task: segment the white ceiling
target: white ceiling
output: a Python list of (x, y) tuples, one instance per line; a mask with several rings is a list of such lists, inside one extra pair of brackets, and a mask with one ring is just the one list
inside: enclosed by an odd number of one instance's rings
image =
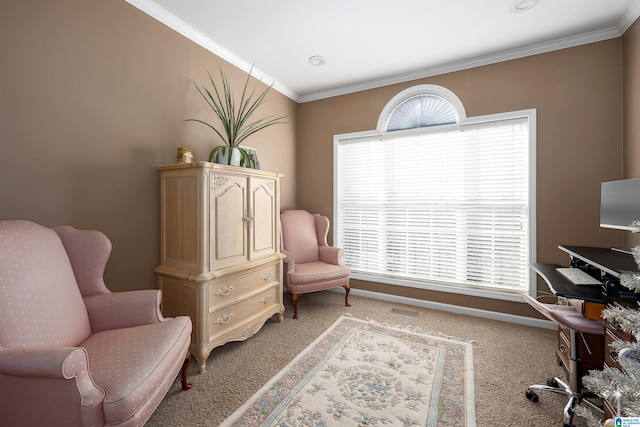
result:
[[(133, 5), (247, 72), (254, 65), (253, 74), (268, 83), (275, 81), (274, 88), (298, 102), (303, 102), (530, 55), (618, 37), (640, 16), (640, 0), (541, 0), (527, 12), (511, 13), (512, 0), (274, 0), (126, 0)], [(312, 66), (307, 59), (315, 55), (325, 56), (326, 65)]]

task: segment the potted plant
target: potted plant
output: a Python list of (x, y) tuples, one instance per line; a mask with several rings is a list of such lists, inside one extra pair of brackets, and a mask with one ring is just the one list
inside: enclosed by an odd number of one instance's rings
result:
[(196, 88), (202, 97), (222, 124), (223, 132), (219, 131), (215, 126), (200, 119), (191, 118), (185, 120), (202, 123), (212, 129), (220, 138), (224, 144), (213, 148), (209, 156), (209, 161), (231, 165), (250, 167), (255, 167), (249, 152), (239, 145), (249, 136), (270, 126), (280, 123), (285, 123), (281, 120), (286, 116), (275, 117), (271, 116), (252, 121), (249, 120), (258, 107), (265, 102), (267, 93), (272, 88), (273, 83), (256, 96), (256, 86), (249, 92), (248, 86), (252, 71), (252, 67), (245, 82), (239, 102), (235, 101), (228, 78), (220, 67), (220, 73), (222, 81), (222, 88), (218, 87), (208, 72), (211, 88), (201, 87), (194, 82)]

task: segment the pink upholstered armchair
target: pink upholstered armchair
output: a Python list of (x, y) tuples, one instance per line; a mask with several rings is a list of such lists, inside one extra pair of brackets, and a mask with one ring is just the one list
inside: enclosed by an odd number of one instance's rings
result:
[[(188, 317), (163, 318), (159, 310), (160, 290), (149, 290), (111, 293), (103, 281), (103, 273), (111, 251), (111, 242), (99, 231), (78, 230), (67, 226), (50, 229), (25, 220), (0, 220), (0, 424), (10, 426), (142, 426), (161, 401), (183, 366), (190, 342), (191, 322)], [(188, 387), (183, 373), (183, 386)]]
[(282, 251), (286, 256), (284, 261), (287, 265), (285, 282), (291, 296), (294, 307), (294, 319), (298, 319), (298, 301), (301, 294), (325, 290), (341, 286), (345, 288), (345, 305), (350, 306), (348, 300), (350, 289), (349, 283), (350, 267), (343, 265), (341, 261), (343, 250), (339, 248), (328, 246), (327, 241), (327, 236), (330, 224), (327, 217), (301, 210), (289, 210), (283, 212), (280, 217), (282, 230)]

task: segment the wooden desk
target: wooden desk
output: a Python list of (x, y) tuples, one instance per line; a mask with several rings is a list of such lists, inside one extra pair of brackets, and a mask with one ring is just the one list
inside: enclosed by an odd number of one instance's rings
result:
[[(561, 265), (537, 263), (531, 265), (532, 270), (545, 280), (551, 291), (559, 297), (572, 300), (580, 300), (581, 312), (585, 317), (596, 320), (602, 320), (601, 312), (606, 306), (614, 301), (638, 301), (638, 295), (619, 285), (619, 279), (622, 274), (629, 271), (637, 271), (638, 267), (632, 255), (606, 248), (571, 246), (559, 246), (559, 249), (567, 253), (570, 257), (570, 266), (584, 269), (602, 282), (602, 286), (594, 285), (576, 285), (556, 270)], [(583, 334), (585, 340), (579, 340), (577, 351), (579, 360), (578, 367), (580, 380), (589, 370), (596, 369), (601, 370), (606, 362), (610, 367), (612, 355), (608, 348), (612, 340), (621, 339), (614, 326), (608, 324), (606, 337)], [(569, 332), (559, 327), (557, 356), (559, 363), (568, 371), (568, 354), (571, 354)]]

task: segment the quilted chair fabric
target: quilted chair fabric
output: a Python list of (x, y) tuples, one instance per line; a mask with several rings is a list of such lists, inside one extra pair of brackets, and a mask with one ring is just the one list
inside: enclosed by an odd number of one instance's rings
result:
[(327, 242), (327, 237), (330, 224), (328, 218), (319, 214), (312, 214), (304, 210), (288, 210), (283, 212), (280, 217), (282, 233), (281, 238), (282, 251), (285, 255), (284, 261), (287, 265), (286, 284), (294, 305), (294, 313), (293, 318), (297, 320), (298, 308), (298, 300), (301, 294), (325, 290), (341, 286), (345, 288), (345, 305), (350, 306), (348, 299), (350, 288), (349, 283), (350, 267), (342, 264), (341, 260), (343, 252), (341, 248), (329, 246)]
[(160, 290), (151, 290), (112, 293), (104, 284), (103, 275), (111, 250), (111, 242), (99, 231), (79, 230), (67, 226), (50, 229), (26, 220), (0, 221), (0, 397), (0, 424), (15, 426), (100, 426), (141, 426), (147, 421), (166, 393), (182, 367), (189, 344), (192, 325), (189, 317), (163, 318), (159, 310)]

